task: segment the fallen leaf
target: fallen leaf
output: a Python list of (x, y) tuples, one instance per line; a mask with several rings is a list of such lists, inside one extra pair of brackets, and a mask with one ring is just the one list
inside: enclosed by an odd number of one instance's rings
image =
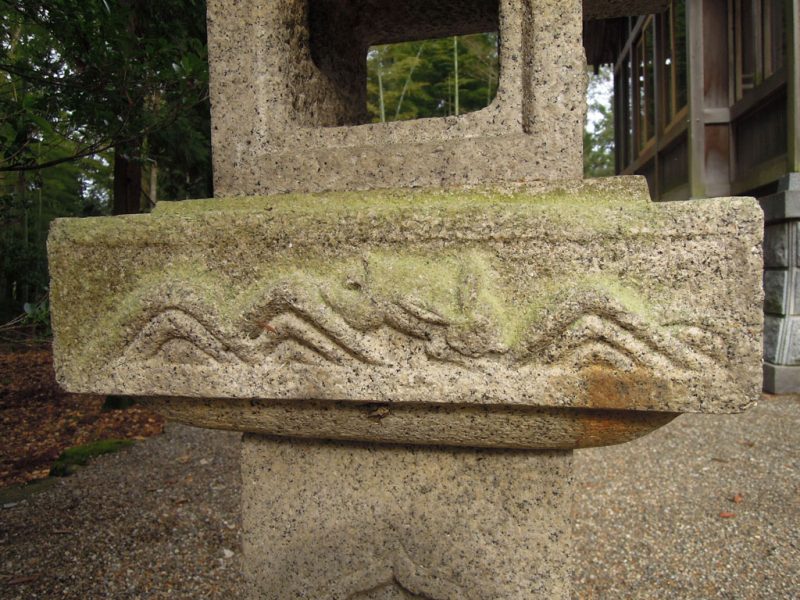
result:
[(27, 576), (19, 576), (10, 578), (5, 582), (9, 585), (20, 585), (33, 582), (37, 580), (41, 576), (38, 574)]
[(162, 433), (164, 419), (136, 405), (126, 410), (104, 410), (106, 398), (102, 396), (68, 394), (59, 388), (54, 377), (52, 355), (48, 345), (23, 350), (0, 348), (0, 412), (2, 416), (0, 443), (0, 454), (7, 462), (0, 470), (0, 487), (25, 483), (48, 476), (52, 464), (65, 449), (105, 439), (127, 439), (135, 436), (148, 437)]
[(736, 504), (740, 504), (744, 499), (743, 495), (736, 493), (731, 499), (732, 502)]
[(725, 519), (735, 518), (737, 514), (730, 512), (720, 512), (718, 517)]

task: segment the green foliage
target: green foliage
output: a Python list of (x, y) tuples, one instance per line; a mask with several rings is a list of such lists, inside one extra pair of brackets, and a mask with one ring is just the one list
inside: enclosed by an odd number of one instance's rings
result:
[(51, 168), (33, 172), (0, 173), (0, 323), (23, 311), (23, 304), (39, 301), (46, 291), (48, 284), (45, 244), (50, 220), (63, 216), (84, 216), (104, 214), (108, 201), (108, 189), (111, 179), (109, 159), (102, 155), (86, 157)]
[(584, 177), (603, 177), (615, 175), (614, 138), (614, 120), (610, 93), (613, 79), (613, 72), (610, 67), (603, 66), (597, 74), (590, 74), (587, 96), (588, 102), (587, 121), (585, 125), (583, 137)]
[(45, 296), (42, 300), (36, 303), (26, 303), (22, 306), (25, 313), (25, 324), (33, 327), (46, 337), (51, 334), (50, 325), (50, 321), (49, 298)]
[(157, 3), (139, 0), (1, 0), (0, 7), (0, 68), (4, 73), (0, 98), (0, 113), (5, 116), (1, 140), (0, 170), (28, 170), (97, 153), (119, 144), (147, 140), (155, 157), (166, 142), (160, 134), (175, 126), (193, 141), (192, 108), (207, 102), (208, 71), (205, 38), (205, 3), (200, 0), (161, 0)]
[(84, 466), (93, 458), (105, 454), (112, 453), (135, 444), (132, 440), (110, 439), (92, 442), (84, 445), (69, 448), (63, 452), (52, 466), (50, 472), (50, 476), (63, 477), (71, 475), (77, 471), (79, 467)]
[[(456, 55), (458, 62), (458, 114), (479, 110), (489, 104), (495, 95), (498, 83), (498, 53), (496, 32), (371, 47), (368, 53), (368, 112), (373, 122), (456, 115)], [(383, 103), (383, 120), (381, 109)]]
[(111, 200), (113, 148), (122, 149), (120, 156), (143, 166), (146, 174), (157, 163), (159, 198), (211, 197), (210, 122), (204, 0), (0, 0), (0, 324), (23, 311), (23, 305), (40, 299), (47, 289), (45, 242), (50, 221), (56, 217), (108, 214)]

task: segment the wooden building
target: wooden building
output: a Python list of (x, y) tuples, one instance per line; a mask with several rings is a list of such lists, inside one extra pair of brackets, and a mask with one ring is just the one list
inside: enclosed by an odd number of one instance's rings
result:
[(584, 37), (588, 61), (594, 65), (613, 65), (614, 75), (615, 154), (617, 173), (646, 176), (654, 200), (676, 200), (746, 194), (759, 198), (765, 211), (765, 388), (769, 391), (800, 391), (800, 0), (665, 0), (663, 13), (603, 21), (586, 21)]
[(639, 174), (647, 177), (654, 200), (669, 200), (743, 194), (758, 195), (775, 190), (777, 182), (787, 173), (800, 171), (800, 105), (798, 101), (800, 42), (797, 0), (673, 0), (661, 14), (586, 23), (587, 56), (591, 64), (612, 64), (614, 68), (615, 94), (616, 167), (619, 174)]

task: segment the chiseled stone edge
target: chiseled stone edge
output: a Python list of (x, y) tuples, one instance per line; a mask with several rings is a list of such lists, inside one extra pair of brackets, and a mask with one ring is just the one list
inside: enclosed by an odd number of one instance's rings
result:
[(645, 435), (675, 419), (677, 413), (619, 410), (599, 410), (490, 406), (442, 405), (417, 405), (378, 403), (249, 400), (245, 399), (144, 397), (139, 400), (146, 406), (173, 420), (200, 427), (291, 437), (409, 444), (530, 449), (568, 449), (604, 446), (627, 442)]

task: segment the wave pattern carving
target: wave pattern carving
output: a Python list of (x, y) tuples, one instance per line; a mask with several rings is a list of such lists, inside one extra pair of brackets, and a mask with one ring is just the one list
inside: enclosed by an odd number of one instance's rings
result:
[(444, 264), (412, 269), (390, 258), (371, 256), (331, 267), (327, 273), (296, 271), (265, 277), (237, 295), (229, 296), (225, 307), (213, 299), (225, 295), (194, 289), (191, 282), (167, 278), (139, 293), (138, 310), (126, 319), (128, 335), (123, 361), (159, 360), (168, 364), (214, 364), (248, 366), (300, 363), (332, 366), (354, 364), (391, 368), (398, 365), (450, 364), (476, 371), (490, 371), (498, 365), (516, 369), (531, 367), (576, 369), (599, 364), (625, 372), (641, 368), (657, 372), (669, 369), (689, 373), (715, 368), (725, 351), (728, 341), (701, 320), (658, 324), (647, 312), (647, 304), (632, 289), (614, 281), (586, 278), (556, 287), (544, 285), (531, 291), (531, 306), (523, 306), (509, 298), (508, 287), (484, 255), (443, 258)]
[[(520, 280), (499, 271), (484, 253), (436, 258), (370, 255), (349, 261), (299, 268), (274, 268), (245, 288), (228, 286), (210, 278), (172, 277), (167, 273), (137, 290), (119, 321), (126, 334), (124, 354), (110, 367), (113, 373), (145, 361), (149, 368), (214, 368), (235, 382), (237, 373), (251, 382), (249, 390), (290, 386), (286, 393), (339, 398), (351, 380), (361, 380), (362, 389), (413, 390), (422, 395), (436, 372), (446, 394), (446, 381), (456, 378), (479, 399), (482, 395), (503, 396), (503, 377), (511, 377), (523, 402), (533, 397), (544, 384), (558, 390), (557, 382), (566, 378), (578, 387), (555, 392), (569, 404), (569, 393), (590, 396), (589, 382), (604, 393), (610, 384), (596, 369), (615, 377), (628, 373), (638, 388), (650, 377), (661, 380), (647, 393), (668, 394), (664, 376), (686, 388), (702, 377), (723, 383), (731, 380), (723, 362), (732, 342), (714, 328), (713, 319), (700, 315), (665, 318), (632, 286), (612, 277), (578, 277), (568, 282)], [(286, 370), (299, 369), (312, 379), (279, 379)], [(333, 392), (327, 374), (340, 374)], [(173, 387), (164, 374), (165, 388)]]

